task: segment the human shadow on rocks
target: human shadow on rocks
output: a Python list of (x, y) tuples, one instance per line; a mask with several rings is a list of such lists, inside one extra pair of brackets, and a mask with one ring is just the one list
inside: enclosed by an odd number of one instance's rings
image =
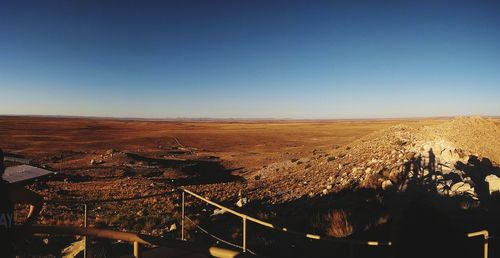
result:
[(481, 160), (476, 156), (470, 156), (467, 163), (465, 163), (458, 161), (455, 166), (458, 169), (464, 172), (465, 176), (470, 178), (474, 186), (476, 192), (481, 203), (481, 207), (487, 207), (491, 205), (492, 199), (491, 195), (490, 195), (488, 183), (485, 180), (488, 175), (493, 175), (500, 176), (500, 168), (493, 165), (490, 159), (486, 158), (482, 158)]
[[(249, 246), (253, 246), (254, 250), (273, 257), (330, 257), (334, 254), (339, 257), (347, 257), (354, 253), (354, 257), (469, 257), (471, 253), (480, 252), (481, 243), (472, 243), (466, 236), (468, 232), (483, 229), (484, 225), (477, 222), (483, 213), (462, 210), (458, 199), (439, 195), (428, 191), (425, 187), (415, 186), (404, 192), (357, 188), (350, 189), (311, 198), (307, 197), (277, 205), (250, 204), (244, 207), (245, 213), (249, 213), (253, 210), (266, 210), (271, 214), (275, 214), (274, 219), (268, 219), (278, 228), (286, 227), (291, 230), (316, 234), (324, 236), (329, 234), (328, 229), (332, 227), (343, 227), (348, 224), (346, 236), (338, 238), (330, 235), (330, 239), (349, 240), (347, 239), (389, 241), (393, 243), (392, 247), (382, 246), (351, 245), (325, 239), (312, 241), (301, 235), (300, 236), (256, 226), (249, 226), (249, 230), (256, 234), (248, 238)], [(340, 222), (328, 219), (328, 213), (340, 210), (347, 214)]]
[[(248, 231), (255, 233), (247, 238), (249, 246), (253, 246), (253, 250), (274, 257), (330, 257), (334, 254), (340, 257), (348, 257), (354, 253), (354, 257), (470, 257), (481, 256), (484, 241), (481, 237), (467, 238), (468, 233), (487, 229), (492, 236), (500, 234), (500, 200), (491, 197), (485, 179), (489, 174), (500, 175), (499, 167), (493, 165), (489, 159), (470, 156), (467, 163), (458, 162), (453, 171), (443, 173), (441, 164), (437, 164), (431, 149), (430, 159), (426, 160), (417, 156), (409, 158), (407, 163), (403, 165), (402, 178), (397, 184), (406, 184), (403, 188), (396, 187), (386, 190), (361, 188), (357, 186), (325, 195), (312, 197), (305, 196), (296, 200), (280, 204), (272, 204), (272, 200), (262, 200), (258, 202), (252, 202), (243, 207), (243, 213), (250, 214), (254, 211), (260, 211), (255, 216), (271, 222), (278, 228), (286, 227), (290, 230), (327, 236), (329, 227), (344, 227), (346, 236), (336, 239), (377, 240), (393, 242), (391, 247), (371, 247), (360, 245), (352, 245), (322, 239), (317, 241), (308, 239), (301, 235), (295, 235), (276, 230), (250, 225)], [(436, 186), (444, 181), (464, 181), (468, 176), (482, 205), (465, 207), (463, 203), (478, 202), (466, 194), (447, 195), (436, 191)], [(495, 237), (488, 240), (490, 244), (490, 257), (500, 257), (500, 243)], [(340, 224), (328, 219), (328, 214), (342, 210)]]
[(436, 176), (442, 175), (441, 171), (436, 169), (436, 163), (435, 156), (431, 147), (428, 153), (429, 158), (427, 161), (423, 159), (421, 155), (414, 154), (403, 164), (401, 172), (399, 173), (398, 184), (398, 191), (406, 191), (412, 188), (417, 188), (420, 190), (425, 190), (435, 192), (437, 183)]

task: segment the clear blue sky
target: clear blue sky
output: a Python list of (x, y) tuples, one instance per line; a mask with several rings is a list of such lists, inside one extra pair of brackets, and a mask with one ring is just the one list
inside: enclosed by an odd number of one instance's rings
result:
[(244, 118), (349, 118), (439, 116), (479, 114), (484, 115), (500, 115), (500, 3), (492, 1), (453, 1), (437, 3), (433, 1), (398, 1), (381, 3), (349, 1), (197, 1), (24, 1), (0, 2), (0, 114), (86, 115), (99, 116), (170, 118), (181, 117)]

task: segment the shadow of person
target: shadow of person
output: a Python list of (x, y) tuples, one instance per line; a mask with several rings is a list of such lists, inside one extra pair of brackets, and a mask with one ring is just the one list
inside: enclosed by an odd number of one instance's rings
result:
[(427, 168), (428, 168), (429, 172), (431, 175), (434, 174), (435, 170), (436, 158), (432, 148), (430, 148), (428, 152), (429, 160)]
[(488, 206), (491, 202), (491, 198), (488, 185), (485, 179), (487, 175), (494, 174), (499, 176), (499, 169), (493, 166), (492, 162), (487, 158), (483, 158), (479, 160), (478, 156), (470, 155), (466, 165), (459, 160), (454, 167), (464, 172), (465, 176), (470, 177), (474, 185), (474, 187), (480, 201), (480, 206)]
[(413, 159), (413, 169), (414, 177), (420, 184), (423, 183), (424, 177), (422, 167), (422, 159), (421, 155), (418, 155), (418, 157)]
[(411, 186), (414, 182), (414, 180), (415, 174), (411, 175), (412, 170), (413, 158), (412, 159), (405, 162), (404, 164), (402, 174), (401, 172), (402, 177), (402, 181), (399, 187), (399, 191), (401, 191), (405, 190), (405, 188), (411, 187)]
[(399, 191), (422, 192), (437, 192), (436, 188), (438, 184), (438, 177), (436, 177), (442, 173), (436, 169), (436, 158), (431, 147), (428, 153), (429, 154), (429, 158), (427, 162), (421, 155), (416, 156), (412, 155), (410, 159), (405, 162), (402, 168), (403, 169), (400, 174), (401, 176), (401, 182), (398, 187)]

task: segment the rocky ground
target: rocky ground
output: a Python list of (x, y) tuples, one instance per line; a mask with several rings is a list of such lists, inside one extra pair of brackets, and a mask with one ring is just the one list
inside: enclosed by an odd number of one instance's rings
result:
[[(460, 198), (460, 210), (478, 209), (489, 200), (493, 191), (499, 190), (500, 130), (494, 120), (478, 117), (461, 117), (432, 125), (404, 124), (387, 127), (345, 144), (309, 149), (251, 168), (230, 167), (212, 153), (182, 144), (174, 137), (166, 144), (150, 148), (146, 151), (132, 151), (119, 149), (68, 151), (46, 156), (41, 154), (34, 163), (60, 173), (51, 178), (34, 183), (28, 187), (41, 194), (47, 201), (39, 223), (83, 225), (83, 201), (119, 199), (161, 194), (147, 199), (106, 203), (92, 203), (88, 205), (91, 225), (176, 238), (179, 233), (180, 194), (176, 189), (184, 187), (225, 205), (265, 220), (286, 225), (299, 230), (338, 237), (354, 236), (363, 237), (362, 233), (378, 228), (391, 222), (391, 209), (399, 204), (395, 197), (411, 191), (415, 185), (425, 186), (425, 191), (447, 198)], [(240, 221), (231, 219), (228, 215), (188, 198), (187, 202), (189, 215), (199, 223), (219, 228), (221, 224), (228, 225), (234, 222), (235, 227), (228, 227), (228, 237), (236, 240), (241, 238)], [(334, 221), (339, 219), (346, 222), (340, 231)], [(376, 238), (388, 238), (387, 234), (376, 233)], [(248, 240), (257, 243), (264, 242), (261, 238)]]
[[(413, 160), (420, 159), (422, 174), (428, 176), (429, 151), (434, 154), (435, 169), (442, 174), (434, 176), (438, 179), (443, 179), (443, 174), (456, 173), (460, 175), (460, 182), (469, 182), (470, 178), (464, 177), (464, 172), (457, 166), (458, 162), (467, 163), (471, 155), (477, 156), (480, 160), (485, 157), (495, 164), (500, 161), (500, 128), (492, 121), (478, 117), (468, 118), (458, 118), (436, 126), (427, 126), (416, 128), (400, 125), (376, 132), (351, 143), (328, 152), (322, 151), (315, 151), (299, 159), (294, 159), (269, 165), (249, 176), (248, 183), (245, 190), (249, 198), (255, 200), (267, 200), (273, 203), (282, 203), (292, 201), (305, 196), (314, 197), (346, 189), (365, 188), (388, 188), (400, 184), (406, 167), (410, 165), (413, 171)], [(473, 186), (462, 187), (459, 191), (473, 193)], [(458, 178), (451, 183), (458, 184)], [(493, 169), (490, 174), (494, 174)]]
[[(40, 193), (48, 200), (91, 200), (135, 197), (162, 193), (180, 186), (185, 186), (204, 195), (236, 207), (236, 203), (243, 198), (245, 203), (255, 202), (273, 205), (289, 203), (302, 198), (314, 198), (349, 189), (367, 188), (372, 189), (400, 189), (406, 176), (413, 176), (413, 163), (420, 158), (421, 176), (429, 176), (429, 150), (435, 155), (435, 169), (441, 173), (432, 176), (434, 181), (439, 181), (438, 192), (444, 194), (467, 194), (477, 200), (477, 195), (474, 191), (474, 182), (455, 166), (460, 162), (466, 165), (470, 155), (490, 159), (494, 166), (500, 159), (500, 130), (494, 122), (480, 117), (455, 118), (443, 124), (421, 127), (398, 125), (375, 132), (343, 146), (335, 146), (329, 150), (315, 150), (300, 157), (269, 164), (259, 169), (242, 174), (224, 168), (216, 157), (200, 155), (197, 149), (181, 146), (161, 146), (162, 151), (149, 155), (141, 155), (114, 149), (110, 149), (102, 152), (68, 152), (39, 159), (38, 163), (54, 170), (62, 169), (62, 173), (45, 182), (35, 184), (31, 187)], [(144, 201), (144, 206), (132, 205), (123, 209), (130, 213), (143, 213), (149, 209), (158, 213), (174, 210), (178, 204), (176, 199), (178, 195), (174, 192), (171, 197), (159, 197)], [(70, 220), (65, 215), (67, 210), (48, 207), (42, 217), (46, 223)], [(97, 217), (120, 213), (116, 210), (100, 215), (102, 207), (96, 206), (94, 210)], [(450, 180), (449, 173), (458, 175)], [(410, 175), (406, 175), (407, 171), (410, 164)], [(208, 170), (201, 174), (199, 170)], [(68, 216), (74, 219), (77, 215)]]

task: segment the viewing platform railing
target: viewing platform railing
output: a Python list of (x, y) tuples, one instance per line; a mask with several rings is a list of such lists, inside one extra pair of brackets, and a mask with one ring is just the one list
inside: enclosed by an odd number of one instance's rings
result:
[[(326, 241), (349, 244), (351, 246), (357, 245), (374, 246), (384, 246), (389, 247), (393, 244), (389, 241), (375, 241), (335, 238), (314, 234), (295, 231), (285, 227), (279, 227), (273, 224), (253, 217), (239, 212), (224, 206), (209, 199), (184, 188), (180, 188), (181, 196), (181, 240), (186, 242), (186, 219), (190, 220), (186, 215), (186, 194), (240, 218), (242, 221), (242, 245), (237, 247), (244, 253), (248, 253), (247, 240), (247, 222), (249, 221), (264, 227), (313, 240), (322, 241)], [(34, 226), (31, 231), (35, 233), (62, 234), (90, 236), (95, 237), (127, 241), (133, 243), (134, 247), (134, 257), (140, 257), (139, 244), (154, 245), (154, 243), (148, 242), (138, 235), (133, 233), (114, 231), (101, 229), (87, 228), (87, 204), (94, 203), (105, 203), (144, 199), (149, 198), (168, 195), (176, 191), (171, 191), (158, 194), (127, 198), (103, 200), (79, 201), (81, 202), (69, 201), (46, 201), (49, 203), (68, 203), (73, 204), (80, 203), (84, 205), (84, 228), (73, 227)], [(488, 240), (490, 236), (487, 230), (481, 230), (481, 231), (469, 233), (467, 237), (472, 237), (483, 236), (484, 240), (484, 248), (483, 257), (488, 258)], [(237, 251), (213, 247), (207, 252), (216, 257), (233, 257)], [(85, 251), (87, 248), (87, 244), (85, 244)]]

